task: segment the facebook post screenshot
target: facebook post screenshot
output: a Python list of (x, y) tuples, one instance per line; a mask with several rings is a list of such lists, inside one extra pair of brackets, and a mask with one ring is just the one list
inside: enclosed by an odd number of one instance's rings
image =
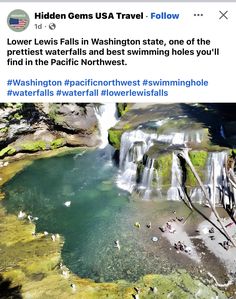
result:
[(1, 30), (0, 67), (0, 299), (63, 299), (67, 298), (90, 299), (235, 299), (236, 295), (236, 116), (235, 76), (236, 64), (235, 54), (236, 2), (146, 1), (96, 1), (80, 2), (0, 0), (0, 26)]

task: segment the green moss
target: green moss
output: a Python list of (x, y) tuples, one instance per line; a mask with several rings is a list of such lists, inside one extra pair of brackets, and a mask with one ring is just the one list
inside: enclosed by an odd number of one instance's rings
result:
[(232, 149), (231, 152), (232, 157), (233, 155), (236, 156), (236, 149)]
[(21, 282), (25, 280), (25, 275), (23, 271), (19, 269), (15, 269), (13, 270), (9, 270), (4, 273), (4, 278), (13, 281), (12, 287), (19, 285), (21, 285)]
[(20, 109), (24, 108), (23, 107), (23, 104), (21, 103), (15, 103), (15, 108)]
[(119, 116), (123, 116), (124, 114), (128, 112), (129, 108), (129, 104), (125, 103), (117, 103), (117, 108)]
[(13, 155), (16, 151), (16, 149), (11, 146), (8, 146), (6, 147), (0, 151), (0, 156), (1, 158), (7, 155)]
[(41, 140), (37, 140), (39, 141), (29, 141), (22, 144), (21, 143), (22, 150), (27, 151), (34, 152), (42, 150), (46, 150), (46, 142)]
[[(204, 299), (217, 297), (218, 298), (227, 298), (219, 289), (215, 288), (208, 287), (198, 280), (191, 277), (186, 271), (182, 270), (174, 273), (170, 275), (146, 275), (143, 279), (144, 284), (147, 285), (156, 286), (157, 290), (157, 294), (152, 294), (148, 293), (142, 298), (150, 298), (167, 299), (165, 298), (188, 299), (199, 298)], [(198, 291), (201, 290), (201, 292)]]
[(208, 153), (205, 151), (191, 151), (189, 154), (190, 159), (192, 163), (195, 167), (205, 167), (207, 161)]
[(8, 131), (8, 127), (5, 127), (0, 129), (0, 133), (6, 133)]
[(55, 149), (61, 147), (65, 144), (65, 140), (63, 138), (59, 138), (54, 140), (53, 140), (50, 145), (51, 149)]
[(62, 121), (63, 123), (64, 117), (58, 113), (59, 109), (59, 105), (54, 103), (51, 103), (49, 107), (49, 111), (48, 115), (50, 119), (54, 121), (55, 123), (60, 124)]
[(9, 108), (22, 109), (23, 105), (22, 103), (4, 103), (4, 105), (3, 103), (4, 107)]
[(123, 128), (125, 131), (128, 130), (130, 130), (132, 128), (131, 124), (127, 123), (126, 123)]
[[(58, 263), (59, 265), (60, 260), (60, 256), (59, 252), (57, 253), (50, 254), (49, 252), (47, 257), (44, 257), (43, 261), (42, 258), (42, 256), (36, 257), (34, 257), (34, 259), (25, 265), (25, 262), (23, 266), (27, 274), (40, 273), (44, 273), (50, 271), (54, 268), (55, 268)], [(40, 255), (44, 254), (41, 252), (38, 250)]]
[[(206, 173), (205, 169), (207, 161), (208, 156), (208, 152), (206, 151), (190, 151), (189, 154), (190, 159), (196, 171), (200, 177), (203, 182), (205, 181), (205, 177)], [(198, 184), (195, 177), (192, 172), (188, 165), (187, 167), (186, 165), (186, 185), (189, 186), (194, 187), (198, 185)]]
[(24, 117), (21, 115), (17, 112), (17, 114), (16, 112), (13, 116), (13, 119), (20, 120)]
[(167, 154), (162, 154), (157, 157), (154, 162), (154, 167), (158, 172), (158, 174), (161, 179), (163, 187), (168, 187), (171, 183), (171, 178), (172, 160), (172, 154), (170, 153), (165, 153)]
[(110, 130), (109, 128), (108, 135), (108, 139), (110, 143), (114, 148), (118, 149), (120, 148), (121, 138), (122, 135), (124, 131), (123, 130), (119, 130), (112, 128)]

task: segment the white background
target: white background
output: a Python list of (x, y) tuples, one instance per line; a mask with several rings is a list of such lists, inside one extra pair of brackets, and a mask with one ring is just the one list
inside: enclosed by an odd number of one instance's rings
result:
[[(1, 37), (0, 62), (1, 75), (0, 80), (0, 101), (46, 101), (107, 102), (115, 101), (150, 102), (231, 102), (235, 101), (235, 75), (236, 65), (235, 61), (236, 40), (235, 36), (236, 20), (236, 3), (101, 3), (5, 3), (1, 5), (0, 18)], [(212, 40), (210, 47), (204, 46), (196, 46), (202, 49), (220, 48), (220, 56), (195, 57), (191, 56), (172, 56), (168, 57), (158, 56), (130, 56), (125, 58), (128, 64), (127, 66), (53, 66), (7, 66), (6, 60), (7, 38), (14, 39), (35, 39), (63, 38), (99, 38), (136, 39), (158, 38), (166, 40), (171, 39), (182, 39), (203, 38)], [(6, 97), (7, 87), (5, 82), (9, 79), (36, 79), (41, 80), (63, 80), (67, 79), (80, 80), (86, 78), (110, 80), (114, 79), (127, 80), (149, 79), (154, 80), (175, 80), (204, 79), (209, 81), (209, 88), (175, 88), (169, 91), (169, 97), (134, 97), (130, 98), (124, 97), (119, 98), (115, 97), (75, 97), (71, 98), (45, 97)], [(49, 12), (61, 13), (83, 13), (108, 12), (137, 13), (144, 12), (145, 16), (150, 16), (152, 12), (160, 13), (164, 12), (181, 14), (179, 20), (158, 20), (147, 18), (143, 20), (75, 20), (34, 20), (34, 12)], [(24, 9), (30, 17), (30, 26), (23, 32), (17, 33), (8, 28), (7, 21), (8, 14), (15, 9)], [(228, 10), (228, 20), (223, 18), (219, 20), (220, 15), (219, 10), (223, 12)], [(112, 57), (101, 56), (103, 57), (90, 57), (90, 59), (100, 58), (105, 59), (122, 59), (122, 56)], [(49, 22), (54, 22), (57, 26), (54, 32), (48, 28)], [(36, 29), (34, 24), (43, 24), (43, 30)], [(193, 17), (194, 13), (203, 13), (204, 17)], [(114, 49), (121, 49), (121, 46), (114, 46)], [(39, 57), (32, 57), (28, 56), (28, 59), (34, 59)], [(19, 46), (14, 47), (10, 49), (19, 49)], [(76, 59), (85, 58), (72, 56)], [(20, 59), (19, 55), (13, 58)], [(48, 49), (53, 47), (47, 45)], [(30, 48), (40, 48), (32, 46)], [(182, 49), (183, 45), (178, 47)]]

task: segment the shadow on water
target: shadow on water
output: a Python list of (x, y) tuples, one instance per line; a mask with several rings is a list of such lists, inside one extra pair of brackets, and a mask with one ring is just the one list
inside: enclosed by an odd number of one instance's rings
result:
[(21, 294), (21, 288), (20, 284), (19, 286), (12, 287), (11, 285), (11, 281), (8, 279), (4, 279), (2, 275), (0, 273), (0, 298), (3, 299), (18, 299), (23, 298)]

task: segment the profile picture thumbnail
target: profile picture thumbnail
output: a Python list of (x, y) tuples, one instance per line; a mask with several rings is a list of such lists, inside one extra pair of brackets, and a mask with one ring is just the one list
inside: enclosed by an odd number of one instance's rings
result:
[(10, 29), (16, 32), (21, 32), (25, 30), (28, 26), (30, 21), (28, 14), (24, 11), (19, 9), (16, 9), (9, 14), (7, 18), (7, 22)]

